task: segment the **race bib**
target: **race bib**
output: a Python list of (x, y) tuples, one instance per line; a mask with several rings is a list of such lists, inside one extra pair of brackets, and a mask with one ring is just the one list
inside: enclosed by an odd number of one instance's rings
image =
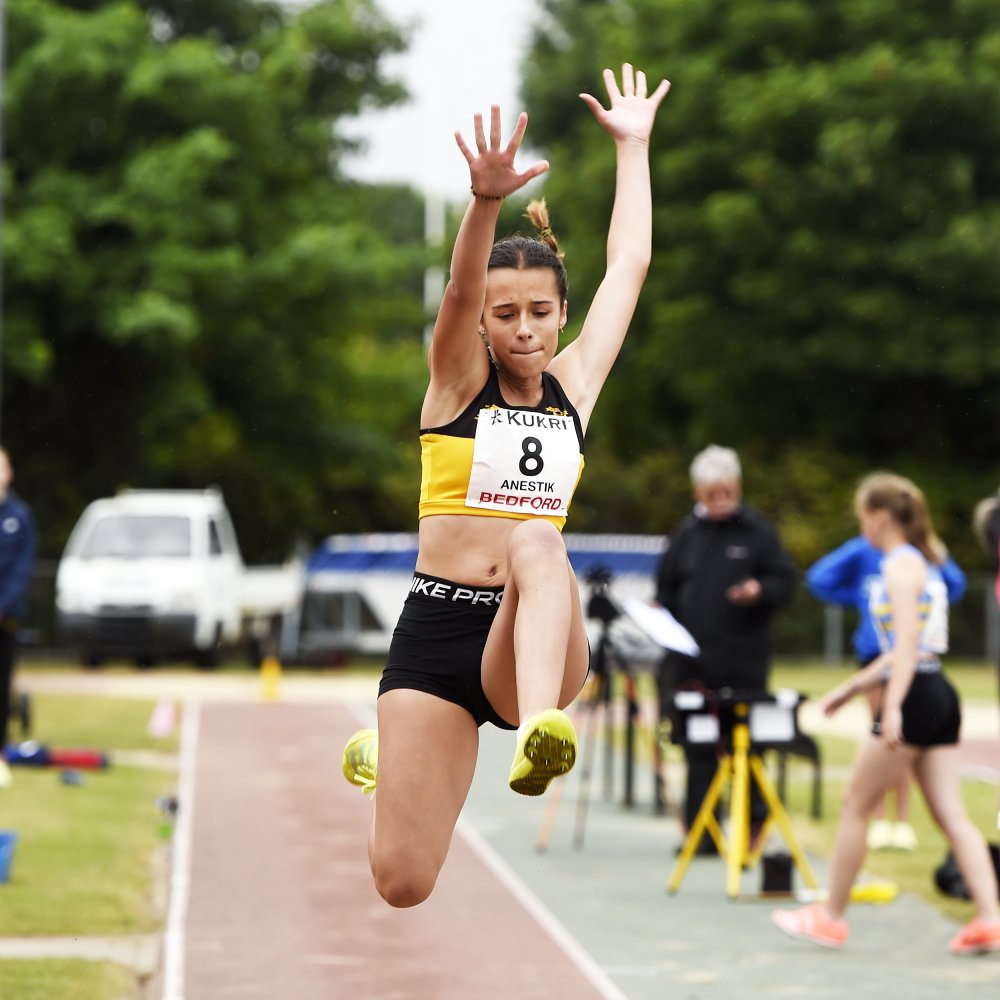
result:
[(566, 516), (579, 473), (581, 456), (573, 418), (558, 412), (544, 413), (494, 408), (480, 411), (477, 421), (472, 468), (465, 506), (515, 513), (557, 516)]

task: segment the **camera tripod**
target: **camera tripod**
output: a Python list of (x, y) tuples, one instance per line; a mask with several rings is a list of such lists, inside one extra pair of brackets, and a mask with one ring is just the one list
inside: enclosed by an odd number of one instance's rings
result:
[[(758, 692), (720, 692), (713, 699), (719, 709), (720, 721), (728, 722), (731, 728), (731, 750), (721, 757), (713, 780), (682, 846), (680, 854), (667, 884), (667, 890), (672, 894), (678, 891), (689, 864), (703, 836), (707, 831), (726, 864), (726, 893), (732, 899), (739, 895), (741, 873), (744, 867), (752, 867), (757, 863), (768, 835), (775, 825), (783, 836), (793, 860), (807, 886), (817, 890), (818, 885), (804, 853), (795, 836), (785, 809), (764, 768), (760, 754), (754, 751), (750, 727), (750, 707), (753, 702), (775, 701), (774, 697)], [(755, 782), (768, 808), (768, 813), (755, 843), (751, 845), (749, 808), (751, 780)], [(715, 816), (716, 808), (725, 789), (730, 789), (730, 827), (728, 842)]]

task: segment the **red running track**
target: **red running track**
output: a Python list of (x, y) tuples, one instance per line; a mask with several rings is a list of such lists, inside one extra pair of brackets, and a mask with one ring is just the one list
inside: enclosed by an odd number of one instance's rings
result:
[(613, 996), (560, 939), (560, 929), (539, 918), (470, 840), (458, 832), (433, 897), (419, 907), (399, 912), (387, 906), (374, 892), (366, 852), (370, 802), (340, 775), (340, 749), (359, 724), (346, 707), (334, 704), (209, 703), (201, 706), (194, 769), (194, 811), (190, 819), (190, 871), (178, 1000), (225, 1000), (229, 998), (390, 1000), (540, 1000), (558, 995), (588, 1000)]

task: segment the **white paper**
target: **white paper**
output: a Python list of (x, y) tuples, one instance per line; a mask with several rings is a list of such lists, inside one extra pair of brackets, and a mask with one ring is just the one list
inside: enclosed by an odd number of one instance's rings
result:
[(626, 613), (642, 631), (661, 647), (691, 656), (697, 656), (701, 651), (690, 633), (665, 609), (657, 605), (652, 605), (634, 598), (624, 598), (621, 603)]
[(687, 742), (700, 744), (717, 742), (720, 734), (719, 721), (716, 716), (708, 715), (692, 715), (687, 718), (686, 736)]
[(750, 706), (749, 724), (751, 739), (756, 742), (765, 743), (781, 743), (790, 742), (795, 736), (794, 711), (786, 706), (774, 703), (755, 703)]
[(674, 704), (679, 710), (686, 711), (692, 711), (704, 708), (705, 704), (705, 698), (702, 692), (693, 690), (680, 690), (674, 693)]

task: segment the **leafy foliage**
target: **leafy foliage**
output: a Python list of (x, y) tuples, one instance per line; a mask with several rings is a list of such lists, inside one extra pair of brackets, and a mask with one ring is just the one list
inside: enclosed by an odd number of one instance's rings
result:
[[(570, 270), (570, 323), (578, 323), (603, 271), (614, 171), (614, 150), (576, 95), (585, 89), (602, 97), (599, 70), (627, 60), (674, 81), (652, 140), (655, 258), (633, 327), (588, 436), (588, 470), (574, 504), (573, 530), (666, 531), (690, 508), (686, 467), (694, 453), (712, 441), (733, 445), (743, 456), (748, 500), (774, 517), (801, 565), (851, 533), (850, 496), (857, 477), (876, 466), (912, 475), (929, 493), (938, 526), (968, 570), (986, 566), (967, 528), (973, 502), (996, 487), (995, 409), (1000, 392), (1000, 35), (992, 0), (789, 0), (541, 0), (543, 14), (522, 65), (531, 144), (552, 160), (545, 190)], [(426, 378), (421, 345), (422, 205), (406, 187), (365, 187), (342, 176), (342, 119), (403, 97), (381, 64), (406, 41), (369, 0), (324, 0), (297, 13), (272, 0), (9, 0), (5, 124), (4, 437), (53, 555), (85, 502), (120, 486), (223, 486), (250, 558), (282, 556), (298, 536), (312, 541), (333, 530), (412, 529), (415, 515), (415, 419)], [(504, 206), (500, 232), (522, 228), (518, 204)]]
[[(888, 0), (645, 0), (608, 4), (579, 0), (544, 0), (545, 16), (523, 68), (533, 138), (545, 142), (553, 167), (547, 190), (557, 227), (564, 231), (572, 275), (586, 302), (603, 268), (603, 239), (613, 182), (613, 154), (576, 104), (575, 93), (599, 87), (598, 69), (628, 61), (673, 81), (653, 138), (655, 258), (636, 320), (591, 432), (598, 448), (580, 502), (595, 526), (610, 515), (617, 528), (674, 524), (687, 503), (684, 470), (693, 453), (714, 440), (744, 453), (750, 499), (780, 518), (783, 533), (802, 561), (810, 560), (851, 530), (848, 503), (855, 479), (871, 467), (892, 467), (915, 478), (930, 494), (946, 538), (975, 561), (967, 520), (975, 499), (996, 487), (995, 409), (1000, 389), (1000, 42), (993, 5), (983, 0), (917, 0), (903, 9)], [(659, 485), (642, 481), (652, 467), (661, 469)]]
[(403, 93), (379, 68), (382, 57), (401, 48), (404, 40), (368, 0), (320, 3), (293, 17), (278, 5), (242, 0), (62, 3), (51, 0), (11, 0), (7, 113), (4, 433), (50, 550), (58, 548), (85, 502), (121, 486), (222, 487), (250, 556), (283, 557), (296, 539), (403, 517), (413, 498), (381, 488), (395, 476), (398, 406), (388, 405), (370, 422), (363, 400), (412, 398), (412, 372), (421, 323), (422, 211), (416, 194), (405, 189), (369, 189), (341, 177), (338, 122), (363, 107), (394, 103)]

